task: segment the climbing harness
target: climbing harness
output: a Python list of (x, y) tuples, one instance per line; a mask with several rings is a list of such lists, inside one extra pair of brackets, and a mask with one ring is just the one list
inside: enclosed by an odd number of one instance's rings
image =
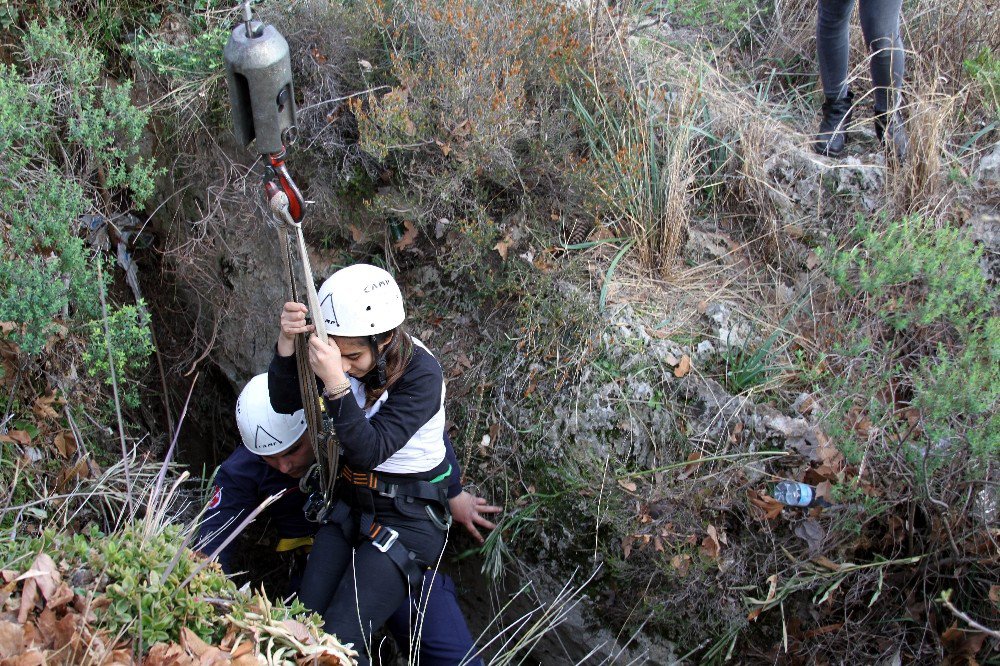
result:
[[(287, 146), (293, 144), (297, 136), (295, 104), (288, 43), (275, 27), (253, 20), (250, 0), (243, 2), (244, 21), (234, 28), (224, 49), (224, 56), (234, 129), (238, 141), (247, 148), (252, 142), (264, 161), (263, 189), (268, 205), (276, 220), (282, 246), (288, 299), (298, 302), (293, 255), (293, 234), (304, 273), (304, 290), (316, 335), (326, 341), (326, 330), (312, 278), (312, 271), (301, 225), (305, 212), (305, 202), (285, 163)], [(308, 344), (305, 336), (297, 336), (295, 345), (301, 395), (316, 463), (300, 482), (300, 487), (308, 496), (306, 517), (317, 519), (323, 507), (327, 505), (336, 479), (340, 450), (329, 418), (325, 417), (323, 402), (308, 362)]]
[[(399, 533), (394, 529), (382, 524), (375, 519), (374, 494), (389, 499), (410, 502), (420, 501), (432, 523), (440, 530), (447, 532), (451, 525), (452, 519), (448, 506), (446, 481), (450, 477), (451, 467), (433, 480), (390, 479), (373, 472), (357, 472), (344, 465), (339, 476), (346, 486), (340, 486), (346, 495), (352, 493), (359, 500), (367, 495), (367, 507), (358, 507), (360, 511), (359, 529), (361, 536), (369, 540), (374, 547), (389, 557), (412, 587), (419, 587), (425, 571), (430, 568), (431, 563), (424, 562), (399, 539)], [(322, 517), (322, 522), (342, 525), (350, 520), (351, 505), (342, 499), (329, 508)]]

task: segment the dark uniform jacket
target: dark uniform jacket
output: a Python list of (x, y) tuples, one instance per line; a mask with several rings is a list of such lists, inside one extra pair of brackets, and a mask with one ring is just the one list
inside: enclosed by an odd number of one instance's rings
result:
[[(280, 540), (277, 550), (289, 550), (311, 543), (311, 538), (318, 528), (317, 524), (305, 519), (302, 508), (306, 498), (299, 489), (297, 480), (271, 467), (259, 456), (240, 445), (220, 466), (216, 476), (212, 497), (200, 528), (196, 549), (210, 555), (259, 503), (269, 496), (287, 489), (284, 496), (265, 510), (258, 518), (269, 518)], [(462, 490), (459, 468), (450, 440), (445, 433), (446, 456), (451, 468), (448, 492), (449, 499), (458, 495)], [(221, 552), (218, 559), (225, 572), (231, 573), (234, 540)]]

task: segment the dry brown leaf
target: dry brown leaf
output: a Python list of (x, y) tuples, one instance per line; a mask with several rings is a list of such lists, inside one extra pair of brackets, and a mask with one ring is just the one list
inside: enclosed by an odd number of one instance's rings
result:
[(402, 250), (413, 244), (417, 237), (418, 233), (417, 227), (410, 220), (405, 220), (403, 224), (404, 224), (405, 231), (402, 236), (393, 246), (398, 250)]
[(231, 664), (231, 662), (229, 654), (214, 646), (210, 646), (208, 650), (199, 658), (198, 662), (199, 666), (221, 666)]
[(71, 466), (64, 467), (58, 475), (55, 483), (57, 492), (62, 493), (72, 489), (76, 482), (81, 479), (89, 478), (91, 470), (91, 466), (86, 459), (81, 459)]
[(674, 369), (674, 375), (678, 378), (682, 378), (690, 372), (691, 366), (690, 356), (686, 355), (683, 355), (678, 364)]
[(451, 131), (451, 135), (458, 137), (466, 137), (472, 132), (473, 124), (470, 120), (466, 119), (454, 127)]
[(18, 623), (24, 624), (35, 607), (39, 599), (39, 589), (33, 577), (26, 580), (22, 589), (21, 601), (17, 618)]
[(439, 148), (444, 156), (446, 157), (451, 153), (452, 149), (449, 143), (443, 143), (440, 141), (436, 141), (436, 144)]
[(721, 551), (721, 547), (717, 530), (713, 525), (709, 525), (707, 530), (708, 534), (703, 539), (701, 543), (701, 552), (708, 557), (712, 559), (718, 559)]
[(700, 452), (691, 452), (687, 458), (687, 463), (679, 475), (679, 478), (683, 479), (688, 477), (693, 474), (696, 469), (701, 465), (700, 460), (704, 455)]
[(232, 659), (232, 666), (259, 666), (259, 662), (254, 654), (248, 653)]
[(748, 621), (755, 621), (763, 610), (763, 607), (775, 599), (776, 595), (778, 576), (777, 574), (773, 574), (766, 579), (769, 584), (769, 590), (763, 605), (758, 606), (749, 613), (747, 617)]
[(755, 491), (751, 490), (747, 492), (749, 500), (755, 508), (753, 512), (758, 520), (774, 520), (782, 513), (783, 505), (772, 497), (760, 494)]
[(143, 666), (198, 666), (196, 660), (186, 654), (183, 648), (176, 643), (156, 643), (152, 647), (143, 662)]
[(945, 654), (944, 664), (953, 665), (977, 665), (976, 656), (981, 649), (987, 635), (985, 632), (976, 632), (960, 630), (956, 625), (952, 625), (942, 634), (941, 639)]
[(7, 658), (19, 655), (23, 652), (24, 644), (24, 628), (19, 624), (6, 621), (0, 621), (0, 658)]
[(57, 622), (55, 614), (51, 609), (45, 607), (38, 615), (33, 624), (36, 630), (36, 642), (38, 647), (42, 647), (46, 649), (51, 649), (56, 645), (57, 631)]
[(348, 225), (348, 226), (353, 242), (358, 243), (362, 242), (364, 240), (365, 236), (364, 232), (357, 226), (353, 224)]
[(634, 535), (627, 535), (623, 537), (622, 541), (623, 559), (627, 560), (631, 554), (633, 545), (636, 539)]
[(314, 46), (311, 50), (312, 58), (319, 64), (325, 64), (327, 61), (327, 57), (321, 53), (319, 49)]
[(812, 557), (812, 561), (832, 571), (836, 572), (840, 571), (841, 566), (835, 562), (824, 556), (820, 555), (813, 558)]
[(186, 627), (182, 627), (180, 634), (180, 645), (196, 657), (200, 657), (208, 652), (212, 647), (198, 636), (193, 631)]
[(3, 666), (45, 666), (47, 663), (45, 653), (37, 649), (32, 649), (9, 660), (4, 660)]
[(805, 632), (802, 636), (802, 640), (808, 640), (817, 636), (837, 631), (843, 627), (843, 623), (836, 623), (827, 625)]
[(10, 430), (6, 435), (0, 435), (0, 442), (4, 442), (15, 443), (23, 445), (28, 445), (31, 441), (31, 436), (28, 432), (21, 430)]
[(508, 251), (513, 242), (510, 236), (506, 236), (506, 237), (497, 243), (492, 249), (496, 250), (503, 260), (506, 261), (508, 255)]
[(133, 666), (135, 662), (133, 660), (131, 654), (131, 650), (122, 649), (112, 651), (110, 657), (110, 661), (106, 661), (102, 662), (101, 666)]
[(290, 631), (295, 639), (302, 643), (307, 644), (311, 642), (313, 638), (307, 627), (303, 623), (293, 620), (283, 620), (280, 624)]
[(617, 483), (620, 487), (628, 492), (633, 493), (637, 492), (637, 484), (634, 482), (627, 479), (618, 479)]
[(796, 525), (793, 531), (795, 535), (800, 537), (807, 543), (810, 555), (814, 557), (820, 554), (820, 550), (826, 535), (825, 531), (821, 525), (816, 521), (810, 518)]
[[(58, 650), (68, 649), (73, 654), (78, 653), (82, 648), (86, 651), (86, 644), (81, 635), (81, 631), (83, 623), (81, 615), (71, 612), (62, 617), (55, 626), (55, 632), (53, 638), (53, 649)], [(46, 611), (50, 611), (47, 607)]]
[(254, 641), (245, 639), (232, 651), (231, 656), (234, 662), (245, 655), (252, 655), (254, 648)]
[(1000, 585), (991, 585), (989, 589), (988, 596), (991, 602), (995, 604), (1000, 604)]
[(32, 410), (35, 416), (39, 419), (52, 419), (56, 420), (60, 418), (60, 413), (56, 411), (55, 407), (60, 407), (66, 402), (56, 396), (54, 391), (44, 396), (39, 396), (35, 401)]
[(677, 570), (679, 575), (682, 577), (686, 576), (690, 567), (692, 558), (690, 554), (678, 554), (671, 558), (671, 565)]
[(412, 119), (407, 116), (403, 120), (403, 130), (405, 134), (409, 136), (413, 136), (416, 134), (417, 130), (416, 126)]
[(72, 432), (67, 430), (62, 430), (54, 437), (54, 444), (61, 457), (68, 458), (76, 452), (77, 448), (75, 438)]

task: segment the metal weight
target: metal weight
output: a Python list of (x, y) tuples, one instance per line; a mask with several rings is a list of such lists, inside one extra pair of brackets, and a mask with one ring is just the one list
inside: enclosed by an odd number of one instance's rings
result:
[(223, 52), (235, 133), (239, 142), (245, 146), (256, 140), (256, 152), (263, 154), (279, 153), (296, 133), (296, 113), (288, 43), (273, 25), (264, 25), (258, 21), (248, 20), (235, 27)]

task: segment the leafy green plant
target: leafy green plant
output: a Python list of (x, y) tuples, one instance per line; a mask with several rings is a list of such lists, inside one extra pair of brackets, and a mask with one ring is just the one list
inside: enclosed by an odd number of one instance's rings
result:
[[(997, 290), (988, 283), (980, 267), (981, 250), (965, 233), (916, 215), (877, 227), (861, 219), (853, 234), (855, 245), (827, 255), (829, 273), (845, 295), (870, 317), (857, 317), (843, 328), (848, 339), (839, 353), (846, 370), (832, 388), (842, 400), (831, 425), (845, 436), (845, 456), (859, 434), (866, 437), (879, 431), (897, 443), (912, 442), (902, 450), (919, 477), (953, 459), (957, 443), (967, 443), (972, 454), (988, 460), (1000, 451), (1000, 420), (997, 415), (1000, 394), (1000, 319), (996, 316)], [(861, 443), (855, 441), (855, 455), (860, 453)]]
[(993, 307), (995, 294), (984, 278), (979, 265), (983, 252), (963, 230), (936, 224), (927, 217), (908, 216), (897, 221), (877, 226), (870, 221), (859, 218), (852, 236), (856, 243), (853, 247), (829, 255), (829, 272), (839, 287), (850, 296), (868, 297), (878, 317), (899, 331), (915, 326), (926, 326), (937, 323), (948, 324), (966, 333), (980, 325)]
[(83, 577), (103, 577), (106, 582), (103, 592), (109, 603), (94, 605), (99, 625), (114, 635), (130, 631), (139, 633), (145, 646), (161, 641), (178, 640), (181, 627), (187, 627), (208, 642), (221, 640), (225, 627), (223, 619), (205, 598), (234, 599), (236, 594), (235, 585), (215, 566), (205, 568), (194, 576), (185, 587), (180, 584), (197, 568), (198, 562), (190, 553), (180, 552), (184, 540), (181, 526), (169, 525), (160, 533), (144, 539), (138, 528), (129, 527), (119, 532), (105, 535), (95, 527), (84, 533), (72, 535), (47, 530), (41, 537), (6, 541), (0, 544), (0, 558), (5, 564), (26, 559), (42, 551), (64, 561), (60, 565), (74, 571), (88, 572)]
[(985, 102), (991, 106), (994, 114), (1000, 117), (1000, 57), (991, 49), (984, 47), (973, 57), (963, 61), (964, 70), (979, 84)]
[(88, 344), (82, 355), (88, 376), (98, 378), (107, 386), (112, 386), (111, 370), (107, 350), (109, 344), (123, 403), (130, 407), (137, 407), (140, 403), (138, 386), (132, 379), (147, 368), (149, 356), (154, 352), (147, 309), (141, 300), (137, 306), (127, 305), (110, 314), (107, 323), (110, 339), (106, 340), (104, 323), (102, 319), (93, 320), (87, 324)]
[(103, 77), (104, 58), (59, 18), (43, 26), (33, 22), (26, 30), (17, 62), (0, 66), (0, 147), (8, 162), (8, 176), (0, 181), (0, 238), (0, 321), (9, 322), (9, 338), (29, 354), (40, 353), (51, 336), (93, 319), (97, 311), (98, 283), (96, 267), (82, 237), (85, 213), (91, 212), (99, 200), (103, 209), (118, 197), (139, 206), (152, 195), (157, 171), (149, 159), (139, 155), (140, 137), (150, 114), (131, 103), (131, 82), (111, 83)]

